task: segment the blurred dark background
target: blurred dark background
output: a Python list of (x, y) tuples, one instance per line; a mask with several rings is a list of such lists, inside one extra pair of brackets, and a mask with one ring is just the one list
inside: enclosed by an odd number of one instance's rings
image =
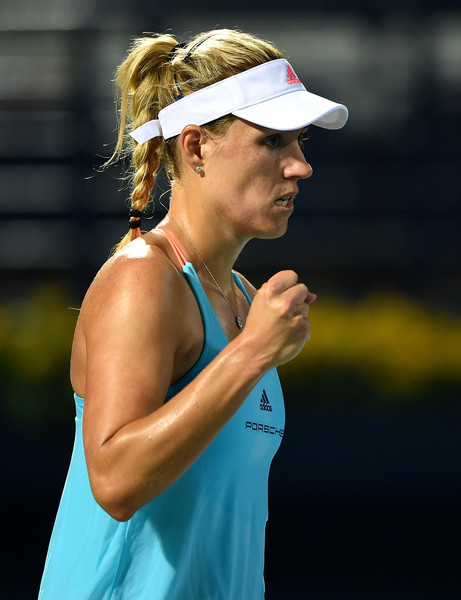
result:
[[(280, 268), (295, 268), (319, 297), (311, 312), (312, 339), (298, 358), (281, 370), (287, 398), (287, 436), (273, 464), (266, 572), (267, 600), (451, 599), (461, 597), (460, 503), (461, 347), (460, 269), (461, 265), (461, 6), (448, 0), (350, 1), (234, 2), (223, 9), (214, 2), (170, 3), (112, 0), (0, 0), (0, 337), (2, 488), (5, 556), (1, 569), (1, 596), (9, 600), (35, 599), (50, 534), (72, 448), (74, 410), (68, 378), (70, 347), (77, 308), (96, 271), (127, 228), (126, 191), (116, 170), (95, 173), (114, 146), (116, 119), (110, 82), (134, 35), (170, 30), (181, 38), (215, 27), (239, 27), (270, 39), (285, 52), (308, 89), (348, 105), (351, 119), (340, 133), (312, 128), (306, 152), (315, 176), (303, 184), (287, 236), (277, 241), (252, 241), (239, 260), (238, 268), (258, 285)], [(163, 214), (156, 210), (152, 224)]]

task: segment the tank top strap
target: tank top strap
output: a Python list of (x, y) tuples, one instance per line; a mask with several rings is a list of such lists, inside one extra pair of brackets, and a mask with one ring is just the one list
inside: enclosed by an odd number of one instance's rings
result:
[(167, 239), (178, 261), (183, 268), (189, 261), (181, 246), (179, 244), (173, 234), (165, 229), (159, 228), (155, 230), (163, 234)]

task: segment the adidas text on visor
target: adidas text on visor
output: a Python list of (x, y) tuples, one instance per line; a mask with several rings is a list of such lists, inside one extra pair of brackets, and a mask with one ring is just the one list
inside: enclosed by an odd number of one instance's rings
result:
[(140, 144), (159, 136), (168, 139), (180, 134), (188, 124), (203, 125), (228, 114), (233, 115), (257, 125), (280, 131), (288, 131), (300, 129), (312, 124), (328, 129), (341, 129), (348, 119), (348, 112), (345, 106), (308, 92), (286, 59), (278, 59), (264, 63), (194, 92), (169, 105), (160, 111), (157, 119), (147, 122), (129, 134)]

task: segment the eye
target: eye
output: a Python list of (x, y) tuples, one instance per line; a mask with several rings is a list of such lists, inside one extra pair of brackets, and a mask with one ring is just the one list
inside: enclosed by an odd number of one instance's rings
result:
[(306, 141), (310, 138), (309, 137), (305, 131), (298, 136), (298, 144), (301, 149), (303, 149)]
[(272, 148), (277, 148), (279, 147), (281, 143), (281, 139), (279, 134), (273, 134), (265, 139), (264, 143), (268, 146)]

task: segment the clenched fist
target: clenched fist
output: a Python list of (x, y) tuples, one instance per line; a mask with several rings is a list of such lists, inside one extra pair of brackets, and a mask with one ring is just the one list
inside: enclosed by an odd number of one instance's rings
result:
[(253, 336), (257, 347), (257, 351), (268, 363), (272, 367), (285, 363), (294, 357), (302, 348), (310, 336), (310, 324), (308, 320), (309, 306), (316, 298), (315, 294), (309, 291), (306, 285), (299, 283), (297, 274), (292, 271), (281, 271), (276, 274), (260, 287), (254, 299), (242, 335)]

